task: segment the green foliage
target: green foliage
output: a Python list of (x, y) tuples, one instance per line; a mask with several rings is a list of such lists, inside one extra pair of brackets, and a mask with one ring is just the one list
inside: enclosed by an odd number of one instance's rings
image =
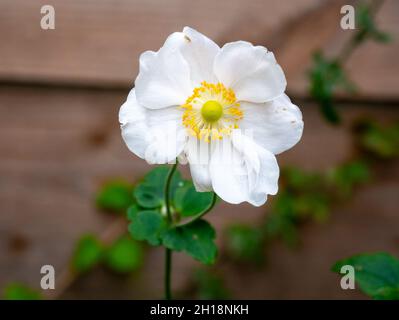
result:
[(129, 231), (133, 237), (137, 240), (146, 240), (150, 244), (155, 246), (160, 245), (162, 241), (161, 237), (167, 226), (166, 218), (158, 211), (154, 210), (148, 210), (138, 211), (138, 209), (134, 215), (131, 210), (129, 210), (129, 216), (133, 222), (129, 226)]
[(362, 254), (353, 256), (349, 258), (338, 261), (332, 268), (333, 271), (339, 273), (342, 266), (347, 265), (353, 266), (355, 270), (355, 280), (362, 292), (375, 299), (399, 300), (399, 260), (391, 255), (386, 253), (375, 253), (373, 254)]
[(296, 192), (312, 191), (318, 189), (323, 188), (323, 178), (321, 173), (317, 172), (308, 172), (300, 169), (300, 168), (291, 167), (287, 167), (282, 169), (281, 175), (287, 189)]
[(226, 237), (227, 251), (230, 257), (238, 261), (261, 262), (263, 261), (264, 237), (264, 233), (258, 228), (246, 225), (240, 224), (236, 224), (229, 226), (226, 232)]
[(177, 227), (177, 223), (183, 217), (187, 217), (196, 215), (202, 212), (212, 204), (213, 193), (197, 193), (191, 181), (182, 180), (180, 173), (176, 170), (172, 179), (170, 189), (170, 193), (172, 220), (169, 224), (166, 215), (164, 188), (169, 170), (167, 166), (160, 166), (150, 171), (141, 182), (135, 187), (134, 194), (137, 203), (129, 208), (127, 214), (128, 220), (132, 222), (129, 226), (129, 231), (133, 238), (137, 240), (144, 240), (153, 246), (162, 245), (173, 250), (185, 252), (194, 258), (206, 264), (214, 263), (216, 257), (217, 249), (214, 242), (215, 232), (208, 222), (203, 220), (199, 220), (184, 226)]
[(164, 246), (175, 251), (184, 251), (195, 259), (205, 264), (213, 264), (215, 261), (217, 253), (217, 248), (214, 242), (216, 234), (212, 226), (204, 220), (196, 220), (196, 221), (185, 226), (175, 228), (171, 228), (164, 233), (162, 239)]
[(363, 161), (357, 160), (348, 162), (324, 172), (311, 172), (291, 167), (283, 168), (281, 175), (282, 182), (278, 195), (272, 200), (271, 209), (266, 216), (260, 228), (243, 225), (232, 225), (226, 230), (227, 252), (234, 260), (247, 261), (259, 261), (257, 255), (261, 256), (264, 245), (277, 238), (282, 240), (290, 247), (296, 247), (299, 241), (298, 232), (298, 227), (302, 222), (309, 221), (325, 222), (328, 218), (332, 204), (338, 204), (351, 195), (355, 187), (369, 181), (370, 177), (369, 166)]
[(383, 126), (373, 121), (363, 121), (357, 125), (358, 139), (358, 144), (360, 148), (368, 154), (380, 159), (390, 159), (399, 156), (399, 123), (395, 123), (391, 125), (387, 125)]
[(329, 123), (336, 124), (340, 123), (340, 116), (334, 105), (334, 96), (338, 90), (343, 90), (352, 94), (355, 90), (354, 84), (350, 82), (342, 66), (345, 61), (353, 51), (357, 47), (362, 44), (365, 40), (370, 39), (379, 42), (387, 43), (391, 39), (390, 35), (378, 29), (375, 23), (375, 14), (378, 8), (372, 4), (363, 4), (356, 8), (356, 15), (357, 31), (344, 48), (340, 55), (334, 58), (327, 59), (321, 52), (316, 52), (313, 57), (313, 62), (308, 75), (310, 83), (309, 91), (311, 96), (316, 100), (319, 105), (322, 114)]
[(387, 33), (379, 30), (375, 23), (373, 8), (371, 5), (363, 4), (356, 9), (356, 16), (357, 32), (354, 37), (354, 42), (359, 44), (363, 42), (368, 38), (377, 42), (386, 43), (391, 41), (391, 36)]
[(298, 218), (295, 212), (295, 198), (290, 192), (286, 191), (280, 191), (279, 195), (275, 199), (273, 204), (272, 211), (267, 217), (264, 223), (263, 229), (267, 238), (267, 239), (280, 238), (289, 246), (292, 247), (296, 246), (298, 241), (298, 237), (297, 233), (296, 226), (298, 222)]
[(112, 270), (118, 273), (129, 273), (134, 271), (141, 267), (143, 260), (143, 251), (141, 246), (134, 240), (127, 236), (123, 236), (118, 239), (110, 246), (106, 250), (104, 258), (104, 263)]
[[(159, 166), (149, 172), (139, 184), (138, 183), (134, 190), (134, 195), (139, 206), (150, 209), (159, 208), (165, 205), (164, 200), (165, 199), (164, 190), (166, 180), (169, 170), (168, 166)], [(171, 187), (170, 187), (172, 198), (173, 198), (176, 188), (183, 185), (183, 182), (181, 178), (181, 175), (177, 170), (172, 178)]]
[(225, 286), (222, 277), (212, 272), (202, 269), (195, 271), (194, 279), (197, 290), (197, 294), (199, 299), (211, 300), (228, 299), (232, 296), (231, 295)]
[(351, 93), (354, 91), (354, 86), (348, 79), (338, 60), (334, 59), (328, 59), (320, 52), (316, 52), (313, 57), (313, 65), (309, 73), (310, 87), (310, 95), (320, 104), (320, 109), (326, 120), (331, 123), (336, 124), (340, 122), (340, 117), (333, 103), (333, 97), (337, 90), (338, 89), (343, 89)]
[(38, 300), (42, 299), (41, 294), (37, 291), (28, 287), (28, 286), (18, 283), (11, 283), (6, 286), (6, 287), (4, 291), (4, 299), (7, 300)]
[(308, 172), (295, 168), (291, 168), (282, 169), (282, 174), (283, 186), (273, 203), (271, 212), (266, 219), (264, 230), (268, 238), (272, 238), (281, 237), (288, 246), (293, 247), (297, 245), (298, 240), (297, 225), (304, 221), (308, 220), (325, 221), (328, 216), (331, 200), (327, 188), (325, 175), (317, 172)]
[(111, 270), (118, 273), (129, 273), (135, 271), (141, 266), (143, 259), (143, 251), (140, 245), (135, 241), (126, 235), (122, 236), (109, 245), (103, 243), (93, 235), (88, 234), (83, 236), (77, 243), (72, 259), (72, 269), (79, 274), (86, 273), (95, 267), (101, 264), (105, 264)]
[[(137, 184), (134, 190), (134, 196), (137, 203), (129, 208), (127, 214), (128, 220), (131, 221), (128, 229), (133, 238), (137, 240), (145, 240), (151, 245), (155, 246), (160, 245), (162, 241), (161, 236), (162, 232), (166, 230), (167, 224), (165, 209), (164, 189), (169, 169), (167, 166), (159, 166), (148, 172), (141, 182)], [(183, 184), (179, 171), (174, 173), (171, 184), (171, 192), (174, 192), (178, 186)]]
[(315, 192), (316, 193), (310, 193), (301, 195), (297, 197), (295, 202), (294, 209), (297, 216), (304, 220), (308, 218), (313, 219), (317, 221), (324, 221), (328, 218), (330, 203), (329, 196), (323, 193), (319, 193)]
[(277, 198), (274, 208), (275, 212), (283, 216), (292, 220), (303, 220), (307, 218), (313, 218), (316, 220), (323, 221), (327, 218), (329, 210), (329, 199), (326, 190), (326, 184), (325, 177), (323, 174), (316, 172), (308, 172), (295, 168), (290, 167), (282, 170), (282, 177), (285, 183), (286, 192), (282, 196)]
[(122, 180), (115, 180), (107, 183), (101, 188), (96, 196), (96, 203), (98, 208), (108, 211), (112, 212), (121, 213), (125, 212), (129, 206), (131, 206), (134, 201), (132, 196), (133, 186), (127, 182)]
[(327, 178), (333, 187), (335, 187), (335, 192), (340, 196), (344, 197), (348, 197), (352, 194), (353, 188), (357, 185), (368, 182), (370, 178), (370, 174), (368, 165), (361, 161), (353, 161), (333, 169), (327, 173)]
[(181, 213), (182, 216), (191, 216), (196, 215), (200, 213), (208, 207), (212, 203), (213, 195), (211, 192), (197, 192), (192, 182), (190, 181), (184, 181), (183, 187), (178, 187), (174, 195), (174, 206), (177, 212)]
[(101, 262), (102, 257), (104, 248), (100, 241), (93, 235), (84, 235), (78, 242), (73, 255), (72, 262), (72, 267), (74, 271), (80, 273), (84, 273), (90, 270)]

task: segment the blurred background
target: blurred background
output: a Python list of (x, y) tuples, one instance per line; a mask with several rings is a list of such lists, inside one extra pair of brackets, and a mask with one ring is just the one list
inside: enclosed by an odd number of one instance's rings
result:
[[(303, 112), (305, 127), (303, 138), (296, 147), (277, 157), (283, 169), (279, 194), (260, 208), (244, 205), (235, 206), (220, 202), (207, 218), (217, 229), (217, 241), (220, 251), (216, 266), (204, 267), (185, 254), (175, 254), (173, 264), (173, 292), (181, 298), (294, 299), (363, 299), (368, 297), (356, 290), (341, 290), (340, 277), (330, 270), (336, 261), (358, 253), (384, 251), (399, 256), (399, 162), (397, 157), (399, 149), (399, 59), (399, 2), (394, 0), (377, 1), (356, 20), (363, 25), (353, 31), (340, 28), (341, 8), (344, 4), (361, 5), (361, 1), (339, 0), (198, 0), (194, 1), (180, 0), (0, 0), (0, 192), (0, 290), (7, 299), (20, 296), (71, 299), (119, 298), (126, 299), (162, 298), (163, 250), (135, 242), (128, 235), (124, 211), (129, 206), (132, 186), (152, 168), (128, 151), (121, 138), (118, 120), (119, 107), (124, 102), (138, 72), (138, 57), (144, 50), (158, 50), (169, 33), (191, 26), (213, 39), (221, 46), (226, 42), (242, 40), (265, 46), (275, 54), (287, 77), (289, 95)], [(56, 269), (56, 289), (44, 292), (40, 288), (40, 267), (49, 264)], [(55, 7), (55, 30), (42, 30), (40, 8), (48, 4)], [(182, 167), (183, 176), (189, 177), (187, 168)]]

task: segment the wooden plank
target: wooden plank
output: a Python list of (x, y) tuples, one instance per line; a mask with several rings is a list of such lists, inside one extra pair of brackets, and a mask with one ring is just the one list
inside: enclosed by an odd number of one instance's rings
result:
[(0, 53), (0, 79), (6, 80), (78, 83), (130, 87), (137, 73), (139, 54), (146, 50), (157, 50), (170, 33), (181, 30), (185, 25), (192, 26), (222, 44), (227, 41), (243, 39), (270, 46), (268, 39), (291, 19), (297, 19), (309, 10), (319, 6), (321, 2), (317, 0), (282, 1), (278, 0), (200, 0), (196, 1), (178, 0), (161, 1), (155, 0), (68, 0), (52, 0), (56, 13), (56, 30), (41, 30), (40, 25), (40, 7), (49, 2), (45, 0), (2, 0), (0, 4), (0, 35), (2, 42)]

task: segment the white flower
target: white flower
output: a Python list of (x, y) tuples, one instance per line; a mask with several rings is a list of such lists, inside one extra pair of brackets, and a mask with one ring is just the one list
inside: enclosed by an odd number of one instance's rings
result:
[(151, 163), (171, 163), (177, 158), (188, 161), (194, 184), (198, 191), (213, 191), (225, 201), (236, 204), (246, 201), (257, 206), (265, 204), (268, 194), (277, 194), (279, 169), (275, 156), (295, 145), (301, 137), (303, 129), (302, 113), (284, 93), (286, 86), (285, 76), (272, 53), (262, 46), (254, 46), (248, 42), (240, 41), (226, 44), (221, 48), (206, 36), (186, 26), (183, 31), (174, 33), (168, 37), (164, 45), (158, 52), (146, 51), (140, 56), (140, 72), (126, 102), (122, 105), (119, 115), (123, 139), (133, 153)]

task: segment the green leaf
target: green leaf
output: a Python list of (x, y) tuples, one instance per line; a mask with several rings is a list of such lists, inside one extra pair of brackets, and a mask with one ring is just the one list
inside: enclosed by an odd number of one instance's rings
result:
[(265, 231), (268, 239), (277, 238), (281, 238), (285, 243), (285, 244), (291, 248), (297, 247), (299, 243), (299, 239), (296, 222), (293, 220), (279, 214), (272, 213), (269, 218), (265, 224)]
[(327, 99), (320, 99), (319, 102), (320, 106), (320, 110), (322, 114), (325, 118), (327, 120), (332, 124), (339, 124), (341, 121), (341, 117), (337, 110), (332, 101), (332, 97)]
[(368, 38), (372, 39), (377, 42), (386, 43), (390, 42), (392, 39), (391, 35), (378, 29), (375, 23), (375, 15), (373, 11), (372, 5), (363, 4), (358, 6), (356, 10), (357, 32), (354, 39), (357, 44), (359, 44)]
[(356, 43), (360, 44), (362, 42), (372, 33), (373, 33), (376, 28), (374, 22), (370, 6), (365, 4), (360, 4), (356, 9), (356, 22), (358, 31), (356, 34), (355, 39)]
[(307, 218), (312, 218), (318, 221), (324, 221), (327, 219), (329, 212), (329, 201), (326, 194), (318, 192), (314, 192), (312, 193), (307, 193), (296, 197), (294, 205), (295, 214), (302, 219)]
[(349, 181), (353, 184), (364, 183), (368, 181), (370, 177), (370, 173), (369, 168), (366, 163), (365, 163), (361, 161), (354, 161), (345, 164), (340, 168), (343, 176)]
[[(134, 190), (134, 195), (139, 205), (145, 208), (151, 209), (160, 207), (164, 205), (164, 188), (167, 176), (170, 168), (167, 166), (159, 166), (149, 172), (139, 184), (138, 183)], [(183, 184), (181, 177), (181, 175), (177, 169), (172, 179), (171, 186), (170, 185), (171, 196), (173, 197), (175, 191), (178, 186), (182, 186)]]
[(205, 264), (213, 264), (215, 261), (217, 253), (217, 248), (214, 241), (216, 235), (215, 231), (209, 223), (204, 220), (198, 220), (185, 226), (169, 229), (163, 235), (163, 245), (168, 248), (177, 251), (184, 251), (195, 259)]
[(115, 180), (107, 183), (101, 188), (96, 197), (96, 203), (98, 208), (108, 211), (120, 213), (125, 211), (134, 201), (132, 194), (133, 186), (126, 182), (122, 180)]
[(140, 208), (135, 204), (131, 206), (130, 206), (127, 211), (127, 218), (129, 221), (133, 221), (136, 217), (138, 213), (139, 211), (140, 213)]
[(399, 124), (385, 125), (384, 126), (376, 123), (372, 121), (365, 121), (359, 125), (360, 129), (360, 133), (359, 142), (361, 148), (368, 153), (378, 158), (385, 159), (390, 159), (399, 156)]
[(137, 186), (134, 192), (135, 197), (139, 205), (145, 208), (151, 209), (155, 208), (160, 207), (164, 204), (163, 194), (159, 191), (163, 183), (163, 181), (159, 181), (159, 186), (153, 186), (142, 184)]
[(106, 251), (105, 258), (104, 262), (109, 268), (118, 273), (127, 273), (132, 272), (136, 270), (142, 265), (143, 259), (143, 251), (141, 246), (134, 240), (127, 236), (123, 236), (115, 241)]
[(194, 278), (195, 284), (197, 288), (198, 299), (205, 299), (207, 300), (212, 299), (216, 300), (221, 299), (229, 299), (231, 295), (225, 287), (223, 279), (217, 274), (202, 269), (195, 271)]
[(339, 273), (342, 266), (347, 265), (353, 266), (355, 270), (355, 280), (363, 292), (374, 299), (399, 299), (399, 259), (398, 259), (387, 253), (375, 253), (373, 254), (362, 254), (353, 256), (349, 258), (338, 261), (332, 268), (333, 271)]
[(184, 181), (184, 185), (176, 190), (173, 201), (175, 209), (184, 217), (196, 215), (200, 213), (208, 207), (212, 203), (213, 195), (211, 192), (197, 192), (192, 182), (190, 181)]
[(333, 169), (327, 173), (327, 179), (331, 185), (337, 188), (337, 193), (341, 196), (346, 197), (350, 196), (354, 187), (359, 184), (367, 182), (370, 178), (370, 172), (367, 164), (361, 161), (354, 161), (342, 165), (338, 167)]
[(41, 294), (35, 290), (34, 290), (23, 284), (17, 283), (12, 283), (7, 285), (4, 291), (4, 299), (7, 300), (38, 300), (42, 299)]
[(130, 210), (129, 216), (132, 217), (132, 222), (129, 226), (129, 231), (135, 240), (146, 240), (150, 244), (155, 246), (161, 244), (161, 234), (166, 228), (167, 224), (165, 219), (159, 211), (152, 210), (136, 211), (133, 206)]
[(226, 233), (226, 239), (227, 251), (230, 256), (234, 259), (239, 261), (262, 262), (264, 256), (263, 252), (264, 246), (264, 238), (262, 230), (248, 225), (237, 224), (229, 226)]
[(393, 38), (391, 34), (379, 30), (375, 30), (372, 34), (372, 38), (376, 41), (382, 43), (389, 43), (391, 42)]
[(95, 266), (101, 261), (103, 253), (103, 247), (99, 240), (95, 236), (91, 235), (84, 235), (78, 242), (73, 255), (72, 262), (72, 267), (76, 272), (81, 273), (87, 272)]
[(353, 93), (355, 87), (348, 79), (345, 72), (339, 62), (335, 59), (328, 59), (320, 52), (316, 52), (313, 57), (313, 64), (309, 72), (310, 85), (309, 90), (312, 97), (319, 103), (320, 109), (326, 120), (333, 124), (338, 124), (340, 121), (340, 117), (333, 104), (333, 97), (338, 88), (345, 90), (350, 93)]
[(283, 178), (287, 188), (293, 191), (298, 192), (310, 191), (319, 190), (323, 187), (323, 179), (319, 173), (307, 172), (298, 168), (291, 167), (287, 167), (282, 169), (282, 178)]
[(383, 288), (380, 288), (374, 296), (373, 298), (377, 300), (399, 300), (399, 288), (391, 287), (387, 287)]
[(269, 214), (266, 220), (263, 228), (268, 239), (274, 238), (281, 237), (286, 244), (291, 247), (296, 247), (298, 243), (298, 234), (296, 225), (298, 222), (298, 217), (295, 211), (296, 198), (292, 193), (285, 191), (281, 191), (275, 199), (275, 200), (271, 214)]

